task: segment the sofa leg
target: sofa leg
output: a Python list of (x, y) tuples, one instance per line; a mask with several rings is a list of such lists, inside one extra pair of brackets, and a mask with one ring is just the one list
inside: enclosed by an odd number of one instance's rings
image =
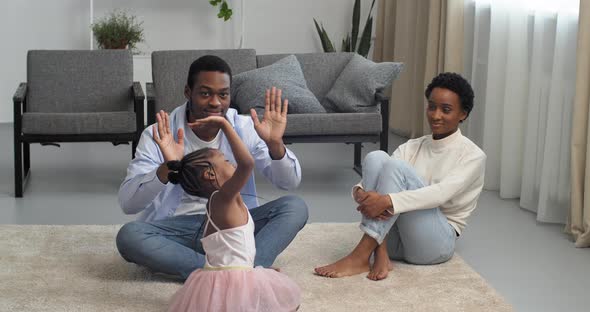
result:
[(362, 172), (361, 157), (362, 144), (360, 143), (354, 143), (354, 166), (353, 168), (355, 172), (362, 176)]
[(389, 154), (388, 148), (388, 144), (389, 138), (388, 140), (389, 132), (387, 129), (383, 131), (382, 132), (380, 136), (380, 150), (381, 150)]
[(23, 198), (23, 169), (22, 148), (22, 144), (18, 138), (15, 138), (14, 143), (14, 173), (15, 193), (15, 197), (19, 198)]
[(138, 142), (134, 140), (133, 142), (132, 140), (132, 159), (134, 159)]

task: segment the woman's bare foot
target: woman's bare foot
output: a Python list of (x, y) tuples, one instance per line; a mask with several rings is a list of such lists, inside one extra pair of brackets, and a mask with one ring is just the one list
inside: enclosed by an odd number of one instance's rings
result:
[(327, 277), (336, 278), (354, 275), (366, 272), (370, 270), (370, 266), (369, 259), (372, 252), (377, 246), (377, 242), (369, 236), (365, 234), (353, 251), (348, 255), (332, 264), (325, 266), (315, 268), (316, 275)]
[(386, 242), (384, 241), (379, 247), (375, 249), (374, 258), (374, 263), (367, 277), (368, 278), (374, 281), (381, 280), (387, 278), (389, 271), (393, 270), (393, 265), (390, 260), (386, 247)]
[(370, 268), (369, 263), (369, 258), (364, 259), (358, 256), (351, 253), (347, 256), (343, 258), (332, 264), (326, 266), (315, 268), (316, 274), (326, 277), (336, 278), (355, 275), (369, 271)]

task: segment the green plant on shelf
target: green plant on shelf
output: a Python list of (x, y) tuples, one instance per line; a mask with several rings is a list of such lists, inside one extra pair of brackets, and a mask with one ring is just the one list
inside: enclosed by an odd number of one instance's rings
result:
[(135, 45), (144, 41), (143, 30), (143, 22), (137, 20), (137, 17), (122, 11), (115, 10), (106, 16), (93, 23), (91, 27), (95, 38), (100, 49), (130, 49), (137, 53)]

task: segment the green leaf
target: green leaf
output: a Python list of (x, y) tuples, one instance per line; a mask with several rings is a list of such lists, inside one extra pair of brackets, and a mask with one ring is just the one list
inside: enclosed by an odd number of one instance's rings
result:
[(369, 11), (369, 16), (371, 16), (372, 12), (375, 2), (375, 0), (373, 0), (372, 3), (372, 4)]
[(217, 6), (220, 2), (221, 3), (222, 0), (212, 0), (208, 2), (213, 6)]
[(357, 51), (357, 53), (361, 55), (366, 58), (370, 49), (371, 44), (372, 30), (373, 20), (372, 13), (373, 7), (374, 9), (375, 0), (373, 0), (371, 5), (365, 26), (361, 37)]
[(334, 47), (325, 30), (322, 24), (322, 40), (325, 40), (326, 42), (326, 47), (325, 52), (336, 52), (335, 48)]
[(353, 12), (352, 25), (352, 31), (351, 38), (352, 40), (350, 45), (353, 52), (356, 47), (357, 40), (358, 36), (360, 19), (360, 0), (355, 0)]
[(351, 45), (351, 40), (350, 33), (342, 42), (342, 46), (341, 51), (346, 52), (353, 52), (354, 50)]
[(371, 17), (367, 20), (367, 24), (366, 24), (362, 34), (358, 48), (357, 53), (366, 58), (370, 49), (372, 32), (372, 28), (373, 18)]
[(335, 52), (333, 45), (326, 32), (322, 24), (321, 28), (318, 22), (314, 19), (314, 23), (320, 39), (324, 52)]
[(314, 17), (314, 22), (316, 29), (317, 32), (320, 39), (322, 46), (322, 50), (323, 48), (324, 52), (328, 52), (326, 50), (327, 48), (325, 42), (322, 37), (322, 31), (320, 27)]

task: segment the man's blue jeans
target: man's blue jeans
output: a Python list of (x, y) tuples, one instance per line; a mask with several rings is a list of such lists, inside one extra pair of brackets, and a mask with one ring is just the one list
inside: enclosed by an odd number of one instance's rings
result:
[[(146, 267), (155, 272), (176, 276), (186, 279), (195, 270), (204, 266), (205, 260), (204, 252), (200, 240), (202, 236), (206, 215), (199, 215), (177, 216), (158, 221), (146, 222), (136, 221), (125, 224), (119, 231), (116, 239), (117, 247), (122, 257), (126, 260)], [(256, 253), (255, 266), (270, 267), (278, 255), (287, 247), (297, 234), (306, 224), (308, 217), (308, 208), (304, 201), (296, 196), (288, 195), (250, 210), (255, 226)]]
[[(435, 264), (447, 261), (451, 258), (454, 252), (456, 237), (455, 231), (439, 208), (433, 208), (406, 212), (395, 215), (387, 220), (370, 219), (363, 216), (360, 226), (361, 230), (373, 238), (380, 244), (386, 239), (388, 253), (391, 259), (404, 261), (415, 264)], [(391, 157), (383, 151), (376, 151), (368, 154), (363, 161), (363, 188), (367, 191), (375, 191), (381, 194), (397, 193), (402, 191), (423, 188), (425, 184), (412, 166), (405, 162)]]

